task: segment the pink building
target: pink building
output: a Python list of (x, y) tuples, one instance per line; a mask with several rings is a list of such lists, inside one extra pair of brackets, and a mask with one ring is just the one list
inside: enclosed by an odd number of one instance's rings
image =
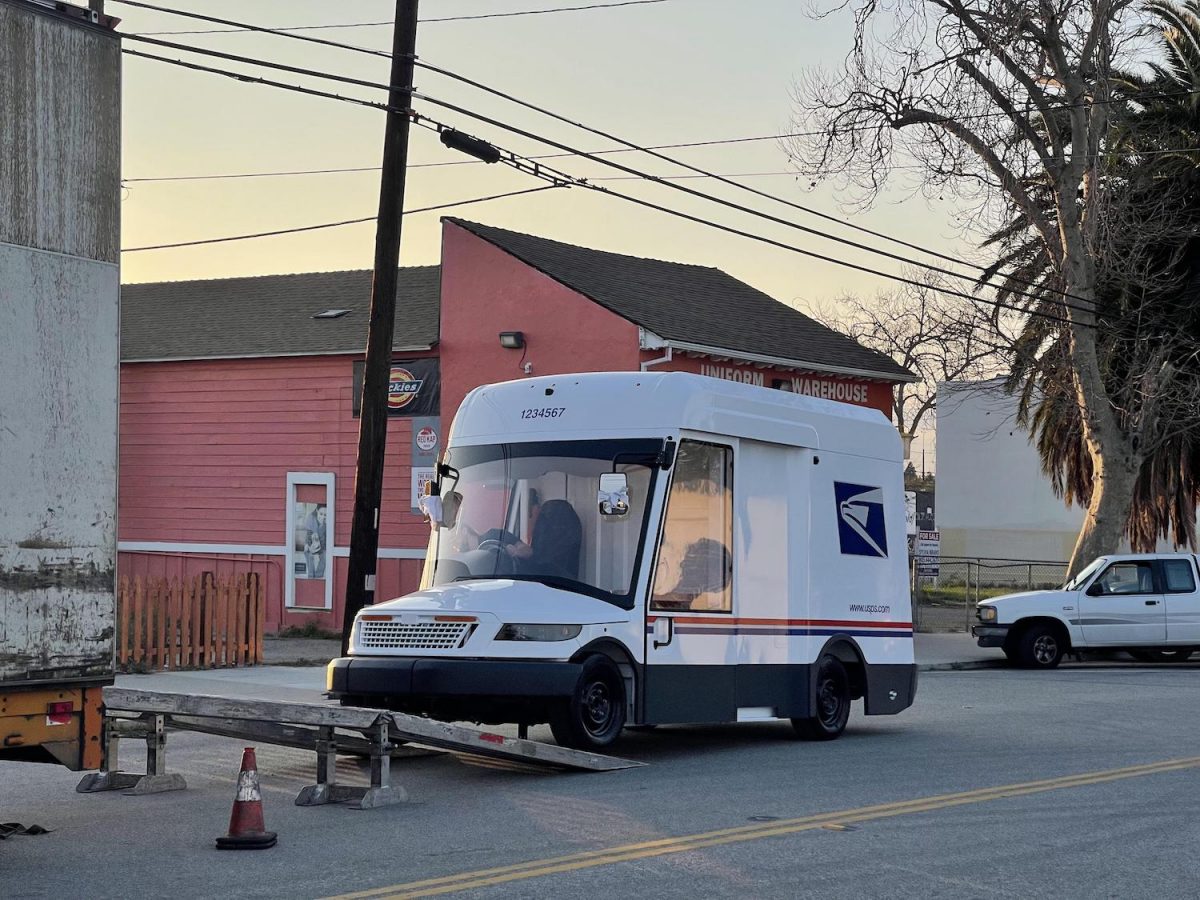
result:
[[(267, 580), (267, 631), (313, 619), (326, 628), (340, 629), (358, 433), (357, 406), (371, 273), (350, 271), (123, 286), (119, 538), (119, 574), (185, 575), (255, 570)], [(807, 393), (890, 411), (892, 387), (913, 378), (905, 369), (716, 269), (606, 253), (454, 219), (443, 220), (442, 266), (404, 268), (400, 271), (377, 596), (393, 596), (416, 588), (429, 531), (413, 508), (419, 473), (432, 467), (456, 408), (469, 390), (480, 384), (538, 374), (647, 368), (683, 370)]]

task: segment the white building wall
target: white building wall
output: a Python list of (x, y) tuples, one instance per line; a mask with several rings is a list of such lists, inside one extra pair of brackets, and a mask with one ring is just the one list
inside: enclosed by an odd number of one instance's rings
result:
[(999, 381), (981, 383), (947, 383), (939, 385), (936, 435), (937, 457), (937, 523), (942, 536), (942, 555), (1056, 561), (1069, 560), (1083, 517), (1083, 511), (1056, 498), (1028, 435), (1016, 422), (1017, 398), (1003, 393)]
[[(979, 383), (955, 382), (938, 384), (937, 433), (937, 523), (942, 535), (941, 550), (943, 556), (1026, 560), (1069, 561), (1085, 512), (1056, 497), (1029, 436), (1016, 422), (1018, 398), (1004, 393), (1000, 379)], [(1177, 549), (1168, 541), (1158, 541), (1159, 552)], [(1128, 552), (1129, 544), (1124, 540), (1119, 550)]]

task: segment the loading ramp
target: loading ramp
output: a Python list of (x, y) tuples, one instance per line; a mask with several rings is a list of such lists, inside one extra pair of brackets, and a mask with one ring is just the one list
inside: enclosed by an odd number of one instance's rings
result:
[[(105, 719), (102, 734), (103, 763), (101, 771), (87, 775), (76, 788), (81, 793), (120, 790), (133, 795), (185, 789), (183, 776), (166, 772), (166, 730), (187, 730), (311, 750), (316, 753), (316, 782), (300, 791), (295, 804), (305, 806), (350, 801), (363, 810), (401, 802), (408, 798), (403, 788), (391, 782), (392, 758), (411, 754), (410, 745), (472, 757), (506, 761), (550, 771), (612, 771), (645, 765), (639, 762), (501, 734), (468, 726), (379, 709), (340, 706), (329, 703), (303, 703), (149, 691), (107, 686), (103, 692)], [(337, 782), (336, 759), (339, 753), (370, 757), (370, 786), (343, 785)], [(119, 771), (119, 742), (123, 739), (145, 740), (147, 749), (145, 774), (127, 773)]]

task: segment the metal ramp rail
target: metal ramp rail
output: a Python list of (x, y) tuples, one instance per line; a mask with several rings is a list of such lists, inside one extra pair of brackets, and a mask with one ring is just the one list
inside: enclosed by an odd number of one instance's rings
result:
[[(294, 801), (301, 807), (353, 800), (358, 808), (367, 809), (403, 802), (408, 796), (402, 787), (391, 784), (391, 758), (405, 754), (405, 743), (458, 754), (519, 762), (524, 765), (553, 770), (610, 771), (645, 765), (642, 763), (384, 710), (313, 703), (243, 699), (107, 687), (103, 689), (105, 720), (102, 732), (103, 761), (101, 771), (85, 776), (76, 789), (80, 793), (119, 790), (135, 795), (185, 789), (183, 775), (166, 773), (166, 729), (173, 728), (313, 750), (317, 754), (316, 783), (304, 788)], [(370, 757), (370, 787), (337, 784), (336, 759), (338, 752)], [(145, 740), (147, 751), (145, 775), (119, 771), (119, 741), (124, 738)]]

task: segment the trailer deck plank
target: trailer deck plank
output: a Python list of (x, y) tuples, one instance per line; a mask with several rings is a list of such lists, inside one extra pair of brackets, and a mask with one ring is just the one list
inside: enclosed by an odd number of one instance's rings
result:
[[(244, 736), (271, 742), (272, 729), (288, 725), (345, 728), (364, 732), (386, 723), (390, 740), (408, 742), (452, 752), (516, 761), (542, 767), (591, 771), (611, 771), (643, 766), (641, 762), (509, 736), (460, 724), (442, 722), (417, 716), (377, 709), (341, 706), (333, 704), (247, 699), (105, 687), (103, 697), (109, 714), (120, 712), (164, 714), (173, 717), (225, 720), (220, 725), (230, 737), (238, 728), (238, 722), (245, 723)], [(299, 736), (281, 734), (285, 744)]]

